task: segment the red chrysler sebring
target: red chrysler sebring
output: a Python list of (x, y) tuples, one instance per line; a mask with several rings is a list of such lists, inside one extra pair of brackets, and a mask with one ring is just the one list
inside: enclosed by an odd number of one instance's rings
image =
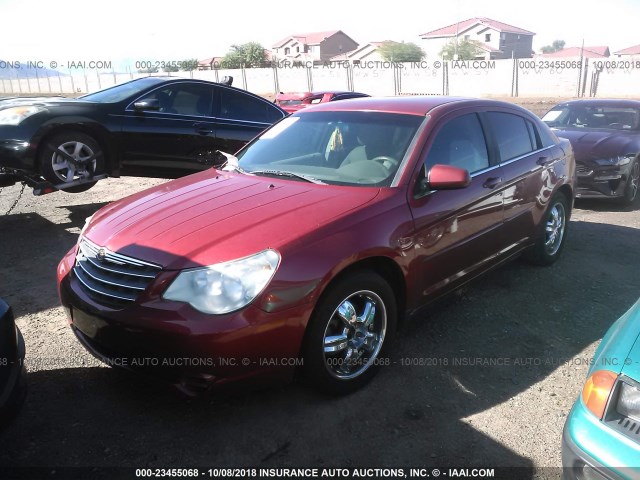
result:
[(108, 364), (156, 374), (190, 392), (241, 380), (268, 381), (291, 379), (296, 371), (325, 392), (346, 393), (363, 385), (385, 363), (399, 318), (521, 252), (535, 264), (552, 264), (562, 251), (575, 191), (575, 163), (570, 142), (558, 139), (536, 116), (517, 106), (497, 101), (441, 97), (346, 100), (310, 107), (280, 121), (228, 160), (223, 170), (212, 169), (167, 183), (103, 207), (88, 220), (76, 244), (58, 266), (59, 293), (76, 337), (89, 351)]

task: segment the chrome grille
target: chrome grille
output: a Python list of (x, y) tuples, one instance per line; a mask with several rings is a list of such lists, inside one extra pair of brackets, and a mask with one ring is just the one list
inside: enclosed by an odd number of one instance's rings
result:
[(114, 306), (124, 306), (129, 303), (135, 301), (138, 296), (155, 277), (160, 270), (160, 266), (115, 253), (94, 244), (86, 239), (82, 239), (79, 246), (74, 269), (74, 273), (84, 291), (97, 301)]

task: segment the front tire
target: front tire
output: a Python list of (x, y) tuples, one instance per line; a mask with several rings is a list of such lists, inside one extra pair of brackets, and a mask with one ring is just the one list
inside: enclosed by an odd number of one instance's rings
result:
[(569, 215), (569, 203), (566, 196), (562, 193), (558, 192), (551, 200), (542, 220), (541, 225), (543, 230), (536, 243), (524, 256), (531, 264), (546, 266), (553, 264), (559, 257), (564, 246)]
[(640, 183), (640, 163), (638, 159), (635, 159), (632, 164), (630, 168), (630, 173), (626, 185), (622, 201), (624, 205), (631, 205), (636, 199)]
[[(57, 134), (46, 140), (44, 146), (39, 155), (41, 173), (46, 180), (55, 185), (92, 177), (104, 170), (104, 154), (98, 142), (93, 138), (81, 132), (70, 131)], [(78, 193), (88, 190), (98, 182), (87, 182), (87, 183), (67, 188), (62, 190), (69, 193)]]
[(308, 382), (318, 389), (326, 393), (341, 395), (352, 392), (360, 388), (373, 378), (379, 366), (388, 361), (385, 357), (394, 337), (397, 321), (397, 303), (393, 290), (383, 278), (372, 272), (362, 271), (343, 277), (330, 287), (318, 303), (307, 328), (304, 349), (304, 373)]

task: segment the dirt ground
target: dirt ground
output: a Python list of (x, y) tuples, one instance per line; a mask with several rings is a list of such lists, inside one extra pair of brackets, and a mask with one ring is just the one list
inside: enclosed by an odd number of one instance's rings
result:
[[(107, 203), (166, 180), (132, 178), (108, 179), (82, 194), (57, 193), (35, 198), (28, 189), (20, 196), (20, 185), (0, 190), (0, 296), (12, 305), (27, 346), (29, 394), (20, 416), (0, 436), (0, 466), (81, 467), (309, 467), (519, 467), (522, 478), (559, 476), (561, 433), (566, 416), (582, 388), (589, 361), (604, 332), (638, 297), (638, 269), (640, 265), (640, 202), (630, 209), (610, 202), (583, 201), (576, 204), (562, 258), (550, 268), (535, 268), (516, 260), (430, 307), (425, 314), (412, 320), (398, 333), (389, 365), (365, 389), (345, 398), (326, 398), (299, 385), (253, 392), (220, 393), (215, 396), (188, 400), (164, 386), (101, 365), (83, 349), (71, 333), (57, 298), (55, 278), (57, 262), (75, 242), (86, 217)], [(510, 359), (502, 365), (485, 365), (491, 359)]]

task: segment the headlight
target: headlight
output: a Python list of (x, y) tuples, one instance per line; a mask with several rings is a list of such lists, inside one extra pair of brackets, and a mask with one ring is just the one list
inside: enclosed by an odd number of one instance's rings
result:
[(189, 303), (195, 309), (207, 314), (222, 314), (237, 310), (247, 305), (262, 292), (272, 278), (280, 262), (280, 256), (278, 252), (269, 249), (249, 257), (206, 267), (181, 272), (164, 293), (163, 298), (176, 301)]
[(640, 421), (640, 391), (639, 389), (624, 382), (620, 382), (620, 387), (616, 409), (620, 414), (637, 421)]
[(27, 118), (35, 114), (45, 110), (43, 107), (31, 106), (19, 106), (0, 110), (0, 125), (17, 125)]
[(612, 158), (596, 160), (597, 164), (601, 166), (607, 166), (612, 165), (623, 166), (629, 164), (634, 156), (619, 156), (617, 157), (612, 157)]

